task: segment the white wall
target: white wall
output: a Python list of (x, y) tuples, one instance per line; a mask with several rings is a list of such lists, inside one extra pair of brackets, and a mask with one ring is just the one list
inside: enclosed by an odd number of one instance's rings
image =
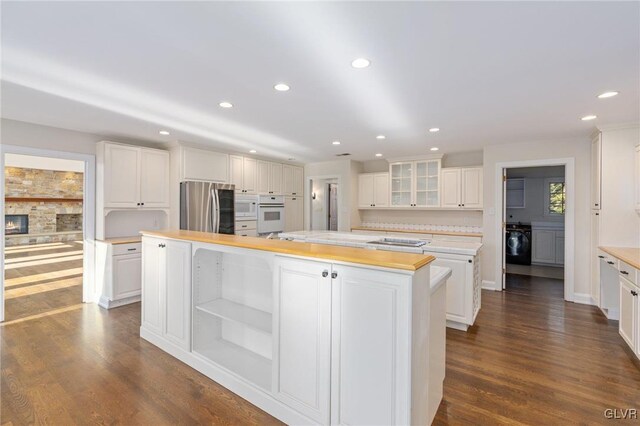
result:
[(590, 293), (589, 278), (589, 250), (590, 236), (588, 231), (590, 227), (590, 139), (580, 139), (539, 141), (487, 146), (484, 150), (484, 182), (483, 255), (482, 262), (483, 280), (495, 284), (499, 277), (495, 277), (497, 264), (496, 253), (496, 245), (502, 242), (496, 242), (496, 224), (495, 197), (496, 163), (503, 162), (563, 158), (574, 158), (575, 164), (575, 200), (573, 200), (575, 208), (575, 242), (574, 293), (582, 293), (586, 294)]
[(84, 162), (80, 161), (56, 158), (52, 158), (8, 153), (5, 156), (5, 167), (11, 167), (32, 169), (62, 171), (70, 171), (82, 173), (84, 172)]
[[(328, 230), (328, 196), (327, 185), (330, 183), (337, 183), (337, 179), (313, 179), (312, 184), (311, 209), (311, 217), (310, 230)], [(338, 185), (338, 194), (340, 193), (341, 189), (340, 185)], [(338, 219), (338, 225), (340, 225), (340, 216)], [(313, 194), (315, 193), (316, 197), (317, 198), (313, 199)]]
[[(305, 182), (305, 188), (309, 188), (308, 183), (310, 178), (338, 178), (338, 231), (350, 231), (352, 226), (359, 224), (359, 218), (353, 214), (352, 208), (355, 209), (355, 215), (357, 215), (357, 175), (362, 169), (362, 164), (348, 159), (342, 159), (331, 161), (305, 164), (304, 168)], [(304, 198), (305, 200), (305, 229), (310, 229), (311, 222), (310, 209), (311, 191), (305, 190)]]
[[(525, 208), (521, 208), (507, 209), (507, 222), (520, 222), (529, 224), (533, 221), (542, 222), (564, 222), (564, 216), (558, 215), (545, 215), (546, 200), (545, 181), (548, 178), (564, 177), (564, 167), (538, 167), (539, 171), (535, 177), (524, 177), (525, 183)], [(515, 177), (513, 178), (521, 177), (523, 173), (518, 173), (519, 169), (508, 169), (507, 174), (508, 178)]]

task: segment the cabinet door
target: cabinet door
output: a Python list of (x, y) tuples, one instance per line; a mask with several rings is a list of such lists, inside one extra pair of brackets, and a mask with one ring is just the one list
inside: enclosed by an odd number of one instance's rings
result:
[(243, 160), (243, 188), (246, 193), (256, 193), (257, 170), (257, 161), (254, 159), (245, 157)]
[(600, 214), (601, 213), (597, 210), (591, 212), (591, 238), (590, 257), (592, 260), (590, 264), (591, 276), (591, 283), (590, 290), (592, 298), (596, 301), (596, 306), (601, 306), (600, 301), (600, 268), (599, 270), (600, 263), (598, 245), (599, 247)]
[(373, 188), (373, 203), (375, 207), (385, 207), (389, 206), (389, 173), (378, 173), (374, 175)]
[(162, 282), (164, 287), (162, 300), (164, 321), (163, 330), (166, 338), (186, 351), (190, 350), (191, 282), (191, 243), (169, 240), (164, 242), (164, 268), (160, 273), (165, 276)]
[(555, 250), (556, 244), (556, 233), (552, 230), (532, 230), (532, 263), (556, 263), (556, 258)]
[(358, 203), (359, 207), (363, 208), (374, 207), (374, 174), (359, 174), (359, 180)]
[(451, 168), (444, 168), (441, 173), (442, 179), (441, 207), (456, 208), (461, 207), (461, 171), (457, 168), (449, 169)]
[(162, 334), (162, 312), (161, 303), (162, 281), (164, 274), (160, 272), (164, 265), (164, 252), (161, 246), (165, 241), (155, 238), (143, 237), (142, 248), (142, 297), (141, 320), (143, 327), (158, 334)]
[(269, 180), (269, 194), (282, 194), (282, 175), (283, 165), (280, 163), (270, 163)]
[(294, 180), (293, 171), (294, 166), (284, 164), (282, 172), (283, 190), (284, 195), (294, 195), (294, 185), (293, 178)]
[(140, 178), (140, 200), (142, 207), (149, 208), (169, 208), (169, 178), (170, 174), (169, 153), (164, 151), (142, 149), (140, 155), (141, 155)]
[(304, 192), (304, 168), (295, 166), (293, 169), (293, 183), (294, 183), (292, 195), (297, 195), (302, 196)]
[(182, 147), (182, 159), (181, 172), (182, 180), (198, 180), (220, 182), (229, 182), (229, 156), (226, 154), (206, 150), (187, 147)]
[(235, 191), (244, 191), (243, 180), (243, 157), (231, 155), (229, 158), (230, 179), (230, 183), (235, 185)]
[(258, 194), (268, 194), (270, 190), (269, 188), (270, 166), (270, 162), (258, 160), (257, 163), (257, 179), (256, 186)]
[(436, 207), (440, 205), (439, 188), (440, 166), (440, 160), (431, 160), (429, 161), (419, 161), (414, 163), (415, 188), (414, 203), (415, 206), (426, 207)]
[(292, 199), (295, 204), (294, 215), (294, 230), (299, 231), (304, 230), (304, 197), (297, 196)]
[(565, 241), (563, 232), (556, 232), (555, 247), (555, 263), (563, 266), (564, 262)]
[(135, 254), (131, 255), (127, 255), (113, 256), (113, 300), (117, 300), (138, 295), (141, 293), (142, 277), (142, 263), (140, 254)]
[[(331, 424), (364, 425), (410, 424), (410, 419), (405, 416), (409, 402), (405, 386), (410, 383), (409, 352), (410, 309), (409, 301), (410, 277), (383, 271), (363, 269), (333, 264), (333, 272), (337, 274), (332, 283), (332, 339), (331, 388), (337, 391), (332, 392), (331, 411)], [(369, 333), (361, 332), (370, 329)]]
[(463, 208), (482, 208), (483, 202), (483, 168), (462, 168), (462, 188), (461, 203)]
[(631, 292), (638, 294), (638, 290), (628, 281), (624, 278), (620, 278), (620, 308), (619, 331), (620, 334), (630, 347), (635, 351), (636, 337), (636, 330), (638, 318), (638, 305), (637, 301), (638, 297)]
[(274, 386), (276, 398), (317, 422), (323, 424), (329, 424), (330, 408), (331, 304), (331, 264), (318, 262), (277, 257), (275, 262), (274, 317)]
[(601, 209), (601, 174), (602, 160), (601, 155), (602, 149), (601, 134), (599, 134), (592, 140), (591, 151), (591, 209)]
[(285, 196), (285, 208), (284, 210), (285, 220), (284, 232), (296, 231), (295, 226), (295, 209), (297, 208), (296, 203), (296, 197)]
[(137, 208), (140, 201), (140, 148), (113, 144), (105, 144), (104, 173), (105, 197), (105, 207), (118, 208)]
[(471, 268), (472, 264), (466, 259), (462, 258), (457, 259), (438, 256), (432, 265), (451, 268), (452, 274), (446, 284), (446, 306), (447, 320), (455, 321), (465, 324), (472, 324), (473, 320), (473, 308), (472, 304), (473, 290), (473, 272)]
[(413, 203), (413, 171), (412, 169), (413, 163), (409, 162), (405, 162), (403, 163), (394, 163), (390, 165), (391, 185), (391, 190), (390, 194), (391, 198), (391, 205), (401, 207), (411, 207)]

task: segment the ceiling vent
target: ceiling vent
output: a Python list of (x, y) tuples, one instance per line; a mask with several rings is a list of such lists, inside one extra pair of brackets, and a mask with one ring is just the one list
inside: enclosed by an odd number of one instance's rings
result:
[(349, 156), (352, 154), (348, 153), (343, 153), (339, 154), (336, 154), (336, 156), (340, 157), (345, 156)]

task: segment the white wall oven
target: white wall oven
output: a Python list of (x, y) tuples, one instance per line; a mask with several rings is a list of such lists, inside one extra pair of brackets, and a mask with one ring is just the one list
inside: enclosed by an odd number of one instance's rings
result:
[(237, 195), (235, 199), (235, 214), (236, 220), (257, 220), (257, 212), (259, 199), (259, 195)]
[(258, 234), (276, 233), (284, 231), (284, 196), (279, 196), (259, 195), (258, 211), (257, 228)]

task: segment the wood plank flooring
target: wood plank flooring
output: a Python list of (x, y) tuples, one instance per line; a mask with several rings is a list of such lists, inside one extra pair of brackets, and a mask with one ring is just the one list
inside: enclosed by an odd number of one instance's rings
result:
[(82, 303), (82, 253), (83, 247), (81, 242), (64, 242), (25, 246), (7, 247), (5, 251), (5, 318), (6, 322), (22, 319), (33, 316), (41, 316), (51, 312), (56, 312)]
[[(447, 329), (447, 367), (443, 400), (434, 423), (439, 425), (450, 424), (591, 424), (606, 423), (602, 413), (605, 408), (640, 408), (640, 367), (617, 333), (617, 323), (608, 321), (594, 307), (563, 302), (561, 281), (513, 275), (509, 277), (508, 292), (483, 292), (483, 305), (475, 326), (468, 333)], [(21, 425), (35, 423), (70, 424), (277, 424), (277, 420), (145, 341), (139, 338), (140, 304), (135, 304), (107, 311), (91, 304), (40, 318), (27, 320), (0, 327), (1, 356), (0, 425)]]

